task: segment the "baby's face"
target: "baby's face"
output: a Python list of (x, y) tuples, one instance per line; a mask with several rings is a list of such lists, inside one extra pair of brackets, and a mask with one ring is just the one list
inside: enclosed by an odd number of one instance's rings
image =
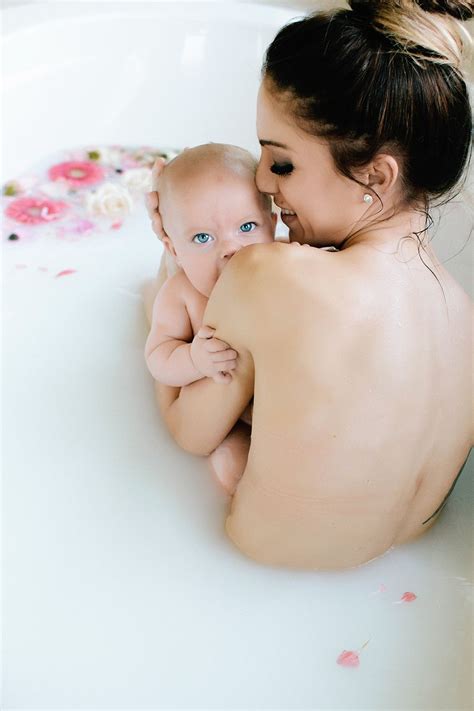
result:
[(234, 254), (244, 247), (256, 243), (270, 243), (274, 241), (276, 218), (264, 205), (251, 174), (241, 175), (222, 170), (181, 181), (167, 192), (164, 200), (160, 202), (160, 211), (165, 231), (169, 237), (165, 244), (198, 292), (208, 297), (224, 268)]

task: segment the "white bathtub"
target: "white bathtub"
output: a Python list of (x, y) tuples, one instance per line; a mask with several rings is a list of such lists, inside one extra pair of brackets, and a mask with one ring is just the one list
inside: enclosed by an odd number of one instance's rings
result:
[[(359, 570), (337, 573), (292, 572), (261, 567), (241, 556), (222, 533), (228, 500), (214, 488), (204, 461), (179, 451), (161, 424), (142, 352), (147, 329), (138, 292), (142, 281), (155, 273), (161, 251), (143, 214), (134, 217), (124, 238), (72, 243), (53, 241), (3, 244), (4, 404), (3, 709), (164, 709), (472, 709), (472, 457), (437, 524), (419, 541), (392, 551)], [(263, 50), (280, 25), (296, 12), (233, 3), (50, 3), (4, 10), (3, 180), (15, 177), (55, 150), (88, 144), (155, 144), (181, 147), (211, 140), (237, 143), (255, 150), (254, 107)], [(452, 209), (435, 241), (444, 259), (459, 250), (469, 235), (469, 217), (460, 205)], [(448, 264), (468, 289), (472, 269), (467, 248)], [(335, 662), (343, 650), (360, 651), (360, 667), (347, 669)], [(51, 270), (75, 265), (75, 277), (52, 279), (39, 269), (46, 263)], [(418, 596), (413, 602), (399, 602), (406, 591)]]

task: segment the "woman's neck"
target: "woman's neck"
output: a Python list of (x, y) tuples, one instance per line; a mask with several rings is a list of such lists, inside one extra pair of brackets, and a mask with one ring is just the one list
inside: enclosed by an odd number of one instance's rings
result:
[(429, 241), (428, 232), (426, 228), (426, 216), (415, 210), (404, 210), (378, 221), (374, 224), (361, 228), (358, 232), (346, 239), (339, 249), (343, 250), (360, 246), (371, 248), (381, 252), (394, 255), (407, 261), (422, 254), (424, 259), (429, 258), (436, 267), (438, 263), (436, 255)]

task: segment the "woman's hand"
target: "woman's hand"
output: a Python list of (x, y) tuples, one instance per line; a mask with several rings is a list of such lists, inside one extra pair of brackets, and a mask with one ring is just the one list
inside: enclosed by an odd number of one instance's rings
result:
[(161, 241), (166, 236), (159, 211), (159, 194), (157, 189), (158, 179), (164, 167), (166, 162), (164, 158), (158, 157), (155, 162), (152, 169), (152, 184), (153, 190), (145, 195), (145, 199), (147, 210), (152, 223), (152, 229)]
[(195, 336), (191, 344), (190, 354), (193, 365), (202, 375), (212, 378), (217, 383), (229, 383), (232, 379), (232, 375), (229, 371), (236, 369), (237, 352), (231, 348), (228, 344), (214, 337), (215, 329), (208, 326), (202, 326)]

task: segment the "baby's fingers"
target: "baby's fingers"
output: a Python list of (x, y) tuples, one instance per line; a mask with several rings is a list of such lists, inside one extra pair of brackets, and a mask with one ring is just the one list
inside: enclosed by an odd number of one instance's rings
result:
[(232, 380), (232, 376), (230, 373), (224, 372), (220, 372), (213, 376), (213, 378), (214, 382), (219, 383), (230, 383)]
[(209, 326), (203, 326), (198, 330), (197, 335), (199, 338), (208, 339), (212, 338), (213, 335), (215, 331), (215, 329)]
[(226, 363), (231, 361), (235, 361), (238, 355), (236, 351), (231, 349), (227, 349), (223, 351), (219, 351), (212, 353), (211, 358), (212, 362), (218, 364), (216, 363), (221, 363), (225, 362)]
[(229, 344), (225, 342), (215, 338), (210, 338), (206, 343), (206, 350), (211, 353), (215, 353), (223, 351), (229, 350), (230, 348)]

